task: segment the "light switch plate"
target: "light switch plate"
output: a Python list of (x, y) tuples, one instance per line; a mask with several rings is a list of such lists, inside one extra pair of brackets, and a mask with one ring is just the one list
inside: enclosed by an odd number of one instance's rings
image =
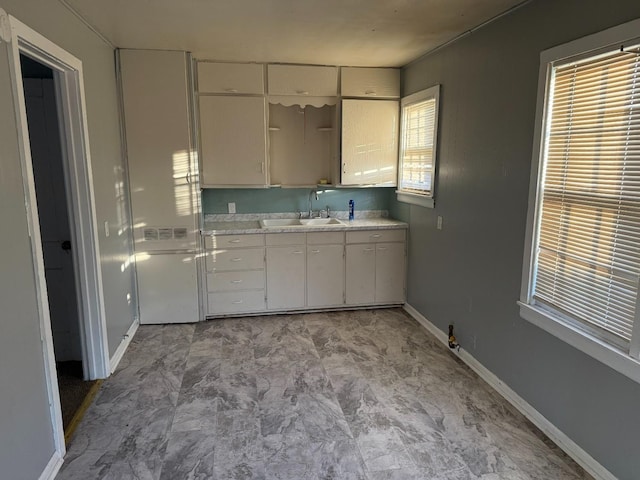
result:
[(236, 206), (235, 202), (229, 202), (228, 205), (228, 213), (231, 214), (235, 214), (236, 212)]

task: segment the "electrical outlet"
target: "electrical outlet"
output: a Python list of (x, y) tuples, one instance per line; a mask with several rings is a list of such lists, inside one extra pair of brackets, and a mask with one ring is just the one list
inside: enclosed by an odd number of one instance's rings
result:
[(228, 213), (231, 214), (235, 214), (236, 212), (236, 206), (235, 202), (229, 202), (228, 205)]

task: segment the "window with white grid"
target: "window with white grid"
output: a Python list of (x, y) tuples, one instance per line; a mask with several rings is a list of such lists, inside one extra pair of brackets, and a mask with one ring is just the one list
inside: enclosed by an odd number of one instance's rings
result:
[(439, 97), (439, 85), (438, 85), (403, 98), (401, 102), (401, 138), (398, 197), (400, 201), (433, 207), (433, 191), (436, 160), (436, 152)]
[(557, 321), (636, 361), (639, 357), (640, 333), (639, 283), (640, 279), (640, 42), (627, 42), (624, 46), (617, 45), (548, 63), (546, 79), (546, 95), (542, 119), (535, 207), (527, 285), (522, 301), (525, 319), (532, 313), (527, 308)]

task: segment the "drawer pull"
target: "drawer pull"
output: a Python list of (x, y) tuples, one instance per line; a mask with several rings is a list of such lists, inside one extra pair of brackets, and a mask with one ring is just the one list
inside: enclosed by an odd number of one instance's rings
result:
[(243, 302), (243, 300), (235, 300), (230, 303), (234, 304), (242, 304)]
[(232, 239), (234, 240), (230, 240), (229, 243), (234, 243), (236, 244), (241, 242), (241, 240), (239, 239)]
[(238, 280), (231, 280), (230, 283), (235, 284), (243, 283), (242, 282), (242, 280), (240, 279), (236, 279)]
[(243, 260), (240, 256), (239, 258), (233, 258), (229, 261), (234, 262), (239, 262)]
[(293, 251), (292, 254), (301, 254), (304, 252), (297, 250), (299, 251)]
[(371, 238), (379, 238), (383, 235), (379, 234), (373, 234), (372, 233)]
[(238, 93), (238, 90), (234, 88), (227, 88), (226, 87), (225, 92), (230, 93)]
[(311, 250), (311, 253), (316, 254), (320, 253), (320, 250)]
[(387, 249), (387, 247), (381, 247), (383, 246), (379, 247), (378, 246), (378, 250), (382, 251), (386, 251)]
[(300, 89), (295, 92), (299, 95), (309, 95), (309, 91), (304, 90)]
[(363, 251), (368, 252), (374, 251), (374, 248), (367, 248), (363, 249)]

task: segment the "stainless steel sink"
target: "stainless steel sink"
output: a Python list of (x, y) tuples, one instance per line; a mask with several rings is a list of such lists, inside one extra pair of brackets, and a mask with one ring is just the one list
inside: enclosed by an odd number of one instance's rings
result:
[(340, 226), (345, 224), (343, 222), (335, 218), (315, 218), (311, 219), (264, 219), (259, 221), (261, 228), (272, 228), (295, 227), (311, 227), (334, 226)]

